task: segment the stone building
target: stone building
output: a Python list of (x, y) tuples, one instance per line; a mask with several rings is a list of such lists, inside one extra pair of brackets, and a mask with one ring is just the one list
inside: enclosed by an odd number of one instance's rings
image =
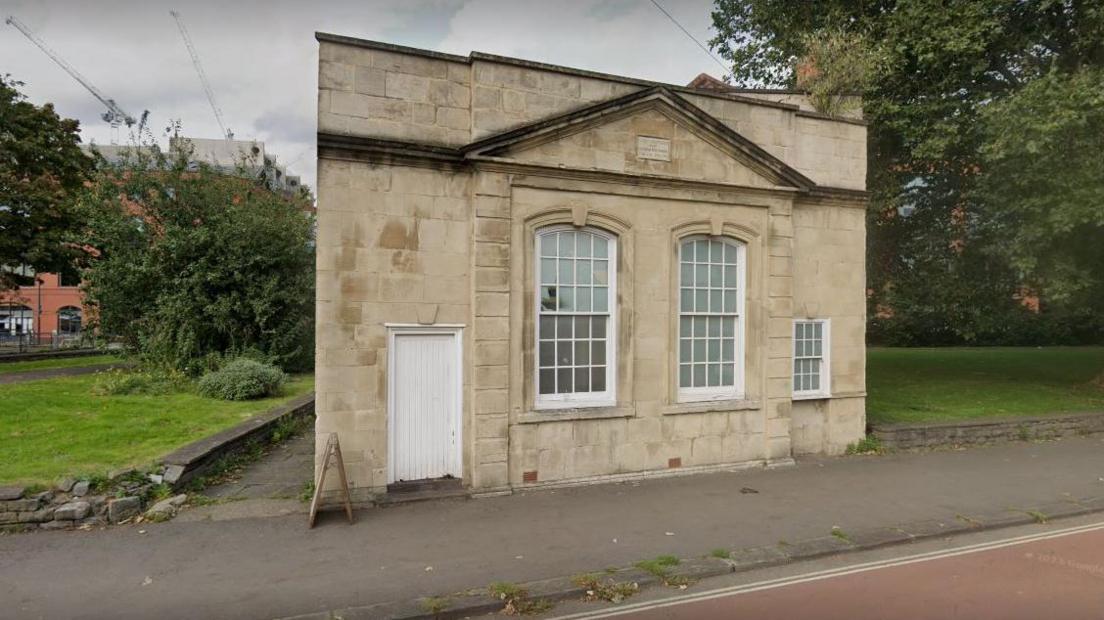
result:
[(471, 494), (597, 481), (787, 463), (797, 454), (838, 453), (863, 436), (865, 420), (865, 125), (859, 118), (831, 118), (815, 112), (798, 92), (693, 89), (479, 53), (458, 56), (320, 33), (318, 144), (317, 433), (320, 451), (330, 431), (339, 435), (351, 487), (361, 501), (414, 487), (410, 481), (445, 480)]

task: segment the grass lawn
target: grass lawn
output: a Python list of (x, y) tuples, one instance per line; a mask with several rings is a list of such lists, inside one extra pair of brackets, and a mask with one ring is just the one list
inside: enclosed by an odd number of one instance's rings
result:
[(103, 474), (112, 469), (150, 464), (159, 457), (183, 445), (233, 425), (292, 397), (313, 390), (313, 375), (294, 376), (284, 387), (280, 396), (256, 401), (234, 402), (204, 398), (193, 393), (179, 393), (163, 396), (132, 395), (120, 396), (97, 396), (90, 394), (96, 375), (83, 375), (0, 386), (0, 483), (48, 484), (64, 476)]
[(0, 363), (0, 374), (5, 374), (29, 371), (88, 366), (116, 362), (120, 362), (122, 358), (112, 355), (90, 356), (17, 362), (8, 362)]
[(994, 347), (988, 348), (891, 349), (875, 348), (868, 349), (867, 372), (867, 416), (870, 423), (928, 422), (947, 421), (994, 416), (1035, 415), (1063, 412), (1104, 410), (1104, 388), (1091, 382), (1104, 371), (1104, 347), (1057, 347), (1035, 348)]

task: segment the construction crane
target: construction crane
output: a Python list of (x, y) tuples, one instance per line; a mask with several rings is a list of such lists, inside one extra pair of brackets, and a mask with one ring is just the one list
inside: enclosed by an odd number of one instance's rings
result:
[(132, 126), (138, 121), (121, 108), (114, 99), (108, 97), (101, 91), (93, 85), (81, 74), (48, 46), (25, 25), (13, 16), (6, 18), (6, 23), (16, 28), (58, 65), (77, 81), (107, 108), (107, 111), (101, 114), (101, 118), (112, 126), (112, 143), (117, 143), (117, 135), (120, 124), (124, 124), (128, 127)]
[(216, 102), (214, 94), (198, 55), (180, 15), (176, 10), (170, 10), (170, 14), (175, 20), (207, 97), (223, 136), (228, 140), (233, 140), (233, 133), (225, 126), (221, 111)]

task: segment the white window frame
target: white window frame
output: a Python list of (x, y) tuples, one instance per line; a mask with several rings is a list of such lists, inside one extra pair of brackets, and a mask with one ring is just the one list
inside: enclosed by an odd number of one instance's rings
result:
[[(676, 318), (675, 327), (675, 384), (677, 388), (677, 402), (682, 403), (729, 400), (741, 400), (745, 398), (745, 350), (746, 344), (745, 315), (747, 260), (746, 243), (731, 237), (704, 235), (692, 235), (679, 238), (674, 267), (677, 274), (674, 306)], [(681, 267), (683, 247), (688, 243), (702, 239), (722, 242), (733, 246), (737, 253), (737, 300), (734, 330), (735, 343), (733, 376), (734, 380), (733, 386), (693, 387), (682, 387), (680, 383), (681, 319), (684, 315), (693, 316), (729, 316), (730, 312), (717, 314), (692, 312), (684, 313), (681, 307)]]
[[(822, 339), (820, 373), (820, 390), (797, 390), (793, 374), (790, 375), (794, 386), (792, 398), (796, 400), (823, 399), (831, 397), (831, 321), (827, 318), (800, 318), (793, 321), (792, 342), (796, 343), (796, 329), (799, 324), (810, 323), (820, 324), (822, 328)], [(795, 347), (792, 343), (791, 349), (794, 360), (799, 359), (796, 354)], [(800, 359), (818, 359), (814, 356), (807, 356)], [(791, 374), (793, 369), (791, 364)]]
[[(532, 348), (534, 409), (545, 410), (607, 407), (616, 406), (618, 345), (617, 334), (618, 317), (617, 268), (619, 262), (617, 236), (599, 228), (568, 225), (549, 225), (535, 230), (531, 255), (534, 281), (531, 291), (534, 301), (533, 350)], [(563, 231), (584, 232), (605, 238), (608, 243), (608, 281), (609, 297), (607, 306), (609, 315), (606, 334), (606, 390), (602, 392), (555, 394), (540, 394), (540, 364), (539, 359), (541, 304), (541, 260), (540, 245), (542, 236)], [(572, 316), (552, 313), (547, 316)]]

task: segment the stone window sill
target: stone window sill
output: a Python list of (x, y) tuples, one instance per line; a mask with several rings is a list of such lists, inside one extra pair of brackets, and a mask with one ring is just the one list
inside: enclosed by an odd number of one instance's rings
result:
[(762, 408), (759, 400), (740, 399), (738, 400), (724, 400), (691, 402), (668, 405), (661, 409), (662, 415), (673, 415), (690, 414), (744, 410), (754, 410)]
[(545, 409), (520, 413), (514, 421), (518, 424), (532, 424), (550, 422), (577, 420), (606, 419), (636, 417), (635, 406), (615, 406), (613, 407), (589, 407), (554, 409)]

